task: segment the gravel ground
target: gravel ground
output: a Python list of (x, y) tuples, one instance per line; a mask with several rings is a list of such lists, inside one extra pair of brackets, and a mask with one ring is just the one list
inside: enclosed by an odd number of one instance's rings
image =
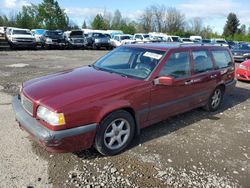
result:
[(58, 154), (48, 153), (29, 138), (28, 134), (20, 129), (15, 121), (14, 114), (11, 108), (11, 96), (17, 93), (22, 82), (29, 79), (54, 72), (90, 64), (107, 52), (90, 50), (60, 51), (0, 51), (0, 116), (1, 124), (0, 139), (1, 145), (0, 162), (0, 187), (120, 187), (238, 187), (250, 187), (250, 101), (250, 84), (245, 82), (237, 82), (237, 88), (225, 96), (224, 102), (220, 111), (215, 113), (210, 113), (197, 109), (171, 118), (165, 121), (142, 130), (140, 137), (135, 138), (131, 146), (124, 152), (114, 157), (102, 157), (93, 149), (74, 153)]

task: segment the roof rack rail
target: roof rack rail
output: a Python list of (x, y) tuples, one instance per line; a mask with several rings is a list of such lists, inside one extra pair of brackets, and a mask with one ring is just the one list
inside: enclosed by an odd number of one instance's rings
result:
[(179, 43), (179, 47), (186, 46), (221, 46), (223, 45), (218, 45), (206, 43)]

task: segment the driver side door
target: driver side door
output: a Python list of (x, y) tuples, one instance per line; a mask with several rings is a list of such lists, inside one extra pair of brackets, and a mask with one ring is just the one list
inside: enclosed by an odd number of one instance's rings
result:
[(191, 67), (190, 54), (189, 49), (185, 51), (176, 51), (171, 54), (160, 71), (157, 77), (165, 76), (169, 76), (173, 78), (173, 84), (169, 86), (165, 85), (160, 85), (152, 84), (151, 91), (151, 100), (149, 116), (150, 123), (155, 123), (164, 120), (169, 117), (186, 111), (190, 109), (194, 93), (194, 92), (190, 86), (192, 84), (191, 75)]

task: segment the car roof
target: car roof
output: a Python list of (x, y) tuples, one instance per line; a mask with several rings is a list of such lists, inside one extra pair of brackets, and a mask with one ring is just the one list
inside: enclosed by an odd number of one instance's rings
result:
[(177, 49), (175, 48), (182, 49), (191, 49), (189, 48), (196, 49), (228, 49), (227, 47), (219, 46), (210, 45), (202, 44), (188, 44), (176, 42), (167, 42), (165, 43), (148, 43), (138, 44), (140, 43), (134, 44), (128, 44), (126, 45), (127, 47), (140, 48), (152, 49), (166, 51), (172, 49)]

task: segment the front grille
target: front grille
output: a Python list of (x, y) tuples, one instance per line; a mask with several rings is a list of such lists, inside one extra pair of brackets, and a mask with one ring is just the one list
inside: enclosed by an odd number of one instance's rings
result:
[(21, 95), (21, 103), (23, 107), (29, 114), (33, 115), (33, 102), (26, 97), (22, 94)]
[(74, 39), (73, 42), (76, 43), (83, 43), (85, 41), (82, 39)]
[(33, 42), (33, 40), (28, 38), (17, 38), (16, 40), (19, 42)]

